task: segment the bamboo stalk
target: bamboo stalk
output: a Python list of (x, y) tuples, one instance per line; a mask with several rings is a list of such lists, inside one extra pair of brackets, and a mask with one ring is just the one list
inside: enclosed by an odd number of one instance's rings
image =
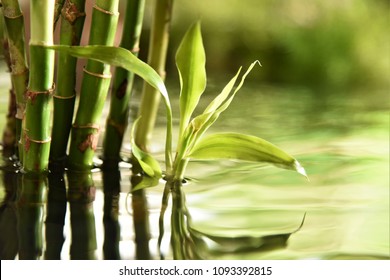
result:
[[(148, 64), (152, 67), (164, 78), (165, 76), (165, 65), (169, 39), (169, 35), (173, 4), (173, 0), (156, 0), (155, 3), (153, 24), (151, 30), (150, 42), (149, 47)], [(141, 118), (135, 134), (135, 143), (143, 150), (147, 151), (147, 147), (151, 139), (160, 100), (160, 93), (146, 83), (144, 83), (139, 114)]]
[[(69, 152), (69, 168), (81, 170), (90, 169), (93, 165), (93, 159), (98, 142), (99, 128), (99, 122), (106, 98), (111, 78), (110, 70), (110, 66), (95, 61), (89, 60), (84, 70), (84, 74), (81, 89), (79, 106), (76, 115), (71, 134), (71, 142)], [(109, 1), (103, 0), (97, 0), (93, 10), (89, 44), (92, 45), (113, 45), (114, 41), (114, 37), (118, 20), (118, 8), (119, 0), (113, 0)]]
[[(122, 68), (117, 68), (115, 74), (113, 82), (109, 114), (106, 124), (105, 135), (103, 143), (103, 157), (106, 165), (116, 165), (121, 160), (120, 153), (124, 135), (128, 120), (129, 104), (134, 78), (134, 74)], [(130, 50), (137, 56), (139, 49), (139, 40), (142, 26), (145, 2), (145, 0), (128, 0), (126, 10), (124, 25), (120, 47)]]
[[(76, 97), (75, 89), (76, 81), (76, 69), (77, 59), (65, 53), (61, 52), (58, 56), (58, 61), (56, 87), (54, 98), (54, 106), (51, 151), (50, 149), (50, 159), (52, 163), (61, 162), (66, 156), (66, 152), (68, 141), (73, 119), (74, 106)], [(63, 5), (61, 17), (60, 45), (79, 45), (84, 24), (85, 14), (84, 12), (85, 0), (66, 0)]]
[(44, 45), (53, 45), (53, 29), (54, 7), (54, 1), (50, 0), (31, 0), (31, 28), (30, 51), (30, 76), (27, 94), (27, 101), (23, 132), (24, 144), (23, 167), (26, 172), (34, 172), (38, 173), (47, 171), (50, 145), (50, 126), (51, 122), (50, 115), (50, 106), (51, 95), (53, 91), (54, 59), (54, 51), (44, 48)]
[(55, 4), (54, 19), (54, 29), (61, 15), (61, 13), (65, 0), (55, 0)]
[(26, 57), (24, 31), (24, 17), (18, 2), (17, 0), (2, 0), (5, 28), (7, 32), (9, 50), (11, 61), (11, 75), (12, 87), (15, 94), (17, 107), (15, 116), (16, 120), (16, 139), (19, 143), (19, 158), (22, 159), (22, 145), (19, 141), (21, 137), (22, 120), (24, 116), (26, 104), (25, 95), (29, 75)]
[[(15, 154), (15, 149), (17, 144), (16, 125), (16, 102), (14, 89), (12, 85), (9, 91), (8, 106), (8, 111), (7, 111), (5, 127), (4, 127), (2, 140), (3, 156), (9, 157)], [(3, 52), (4, 58), (6, 62), (9, 72), (12, 71), (10, 54), (9, 51), (8, 41), (6, 33), (6, 30), (2, 30), (4, 25), (2, 25), (0, 31), (4, 31), (3, 35), (4, 39), (2, 42)], [(3, 23), (3, 16), (1, 8), (0, 11), (0, 18), (1, 16), (0, 22)]]

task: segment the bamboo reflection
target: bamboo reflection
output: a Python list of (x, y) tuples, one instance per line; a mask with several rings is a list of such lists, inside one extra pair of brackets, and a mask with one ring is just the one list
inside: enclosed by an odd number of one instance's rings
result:
[(95, 191), (96, 191), (92, 177), (91, 171), (79, 172), (67, 171), (69, 185), (68, 190), (68, 199), (70, 211), (71, 231), (71, 237), (72, 239), (70, 249), (70, 255), (71, 259), (76, 259), (87, 260), (96, 259), (96, 252), (97, 246), (95, 222), (93, 203), (95, 199)]
[[(0, 259), (4, 260), (15, 259), (18, 253), (19, 243), (18, 238), (14, 238), (18, 235), (17, 232), (17, 205), (16, 207), (17, 196), (16, 187), (18, 174), (13, 170), (8, 170), (3, 172), (2, 171), (3, 179), (3, 183), (5, 190), (5, 196), (3, 200), (0, 205)], [(12, 168), (12, 164), (1, 168), (4, 169)]]
[(171, 225), (171, 244), (174, 260), (187, 260), (202, 259), (201, 255), (196, 245), (196, 236), (191, 232), (190, 228), (190, 224), (191, 218), (186, 205), (185, 195), (182, 189), (181, 184), (175, 184), (171, 190), (172, 196), (172, 202)]
[(45, 233), (46, 245), (46, 249), (44, 257), (46, 259), (55, 260), (59, 260), (61, 257), (61, 253), (63, 245), (65, 240), (64, 233), (64, 228), (65, 218), (67, 207), (66, 186), (64, 176), (64, 169), (56, 171), (51, 172), (48, 176), (49, 183), (48, 198), (46, 208), (47, 210), (45, 224), (46, 228)]
[(103, 180), (104, 202), (103, 214), (104, 236), (103, 249), (104, 259), (113, 260), (117, 260), (121, 259), (120, 254), (119, 248), (120, 236), (120, 225), (118, 220), (119, 214), (119, 210), (120, 182), (120, 172), (118, 168), (109, 169), (103, 169)]
[(42, 234), (43, 222), (44, 204), (46, 199), (47, 185), (47, 178), (45, 174), (23, 174), (20, 181), (18, 181), (19, 185), (18, 191), (17, 210), (18, 227), (19, 249), (19, 259), (28, 260), (38, 259), (42, 256), (43, 246), (43, 238)]
[[(136, 259), (143, 260), (147, 260), (151, 259), (151, 255), (149, 246), (149, 242), (151, 238), (150, 230), (149, 225), (149, 216), (147, 200), (145, 190), (141, 189), (142, 190), (133, 191), (131, 197), (132, 198), (131, 202), (133, 214), (133, 221), (135, 237), (135, 243), (136, 249), (135, 253), (136, 255)], [(133, 187), (137, 185), (142, 179), (142, 177), (137, 175), (131, 175), (131, 186)], [(133, 170), (134, 173), (134, 167)]]
[[(304, 215), (301, 223), (294, 231), (285, 233), (280, 233), (269, 235), (263, 235), (260, 231), (258, 236), (219, 236), (202, 232), (195, 229), (192, 225), (191, 216), (186, 205), (185, 194), (181, 185), (177, 183), (171, 186), (169, 184), (165, 187), (160, 217), (160, 226), (159, 247), (161, 243), (164, 233), (164, 213), (168, 206), (168, 202), (170, 195), (172, 202), (171, 222), (170, 226), (171, 230), (170, 243), (173, 256), (173, 259), (178, 260), (211, 259), (217, 259), (232, 254), (253, 252), (262, 253), (287, 248), (289, 239), (292, 235), (301, 229), (304, 223), (306, 214)], [(160, 258), (165, 259), (164, 254)]]

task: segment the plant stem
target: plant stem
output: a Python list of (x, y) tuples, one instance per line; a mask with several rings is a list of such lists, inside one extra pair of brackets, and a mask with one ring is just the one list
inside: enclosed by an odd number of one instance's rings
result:
[[(5, 29), (7, 32), (9, 50), (11, 62), (11, 78), (13, 91), (16, 97), (16, 116), (15, 114), (16, 122), (16, 141), (20, 142), (21, 134), (22, 121), (25, 111), (26, 103), (25, 96), (28, 79), (28, 71), (25, 47), (24, 28), (24, 17), (17, 0), (2, 0)], [(19, 143), (19, 158), (22, 159), (22, 150), (21, 143)]]
[(30, 76), (27, 94), (27, 104), (22, 137), (24, 142), (23, 168), (27, 172), (45, 172), (48, 168), (48, 164), (50, 144), (50, 108), (49, 103), (51, 99), (51, 94), (53, 90), (54, 58), (54, 51), (44, 48), (44, 45), (53, 45), (53, 29), (54, 7), (54, 1), (50, 0), (31, 0), (31, 28), (30, 51)]
[[(173, 4), (173, 0), (156, 0), (155, 4), (153, 26), (152, 24), (149, 48), (148, 63), (153, 68), (164, 78), (165, 76), (165, 65), (169, 39), (169, 35)], [(147, 151), (147, 147), (151, 138), (153, 129), (155, 124), (156, 116), (160, 100), (160, 93), (146, 83), (144, 83), (139, 114), (141, 118), (135, 134), (135, 143), (143, 150)]]
[[(61, 13), (65, 0), (55, 0), (55, 4), (54, 19), (54, 25), (56, 25), (58, 21), (61, 14)], [(55, 26), (54, 27), (55, 29)]]
[[(16, 144), (17, 146), (16, 133), (16, 117), (15, 119), (16, 111), (16, 103), (14, 90), (13, 85), (9, 91), (8, 106), (8, 111), (7, 111), (5, 127), (4, 127), (2, 140), (3, 156), (8, 157), (12, 156), (15, 152)], [(9, 72), (12, 71), (10, 54), (9, 51), (8, 41), (6, 33), (6, 30), (1, 29), (0, 32), (4, 31), (3, 35), (4, 39), (1, 43), (3, 48), (3, 53)], [(3, 16), (1, 8), (0, 11), (0, 23), (3, 23)], [(3, 24), (1, 27), (0, 28), (3, 28)]]
[[(134, 78), (134, 74), (122, 68), (117, 68), (113, 82), (109, 115), (107, 119), (106, 126), (105, 136), (103, 144), (103, 157), (106, 164), (112, 164), (116, 165), (120, 160), (120, 152), (126, 127), (128, 121), (129, 104), (132, 88)], [(143, 18), (144, 12), (145, 0), (128, 0), (126, 10), (124, 25), (120, 47), (130, 50), (137, 56), (139, 49), (139, 40), (141, 32)]]
[[(93, 159), (98, 142), (99, 126), (99, 122), (105, 102), (111, 78), (110, 66), (96, 61), (89, 60), (84, 70), (84, 74), (81, 89), (79, 106), (76, 115), (75, 121), (73, 125), (71, 141), (69, 153), (69, 168), (81, 170), (90, 169), (93, 165)], [(113, 0), (109, 1), (103, 0), (97, 0), (93, 10), (89, 44), (92, 45), (113, 45), (118, 19), (118, 8), (119, 0)]]
[[(52, 135), (52, 141), (50, 153), (50, 157), (51, 161), (56, 162), (63, 160), (66, 156), (66, 151), (73, 118), (74, 107), (76, 95), (75, 91), (76, 79), (76, 69), (77, 59), (61, 51), (58, 56), (58, 60), (56, 90), (54, 96), (54, 109)], [(60, 45), (79, 45), (84, 24), (85, 14), (84, 12), (85, 0), (66, 0), (63, 6), (61, 17), (61, 22)]]

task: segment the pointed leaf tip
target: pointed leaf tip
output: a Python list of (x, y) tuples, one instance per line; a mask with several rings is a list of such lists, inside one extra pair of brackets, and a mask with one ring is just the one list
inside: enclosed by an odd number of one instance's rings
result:
[(310, 181), (309, 177), (308, 177), (306, 172), (302, 165), (296, 160), (295, 159), (293, 166), (294, 164), (294, 169), (300, 174), (304, 176), (308, 181)]

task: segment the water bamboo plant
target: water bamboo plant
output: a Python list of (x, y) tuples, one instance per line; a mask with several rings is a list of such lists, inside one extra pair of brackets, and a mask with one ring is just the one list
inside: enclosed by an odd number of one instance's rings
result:
[[(84, 70), (84, 75), (81, 87), (79, 106), (76, 113), (75, 120), (72, 126), (71, 141), (69, 151), (69, 156), (68, 167), (72, 169), (84, 170), (89, 169), (93, 166), (93, 159), (97, 147), (100, 125), (100, 120), (108, 91), (111, 78), (110, 66), (99, 62), (89, 60)], [(119, 15), (118, 10), (119, 0), (106, 1), (104, 0), (96, 0), (93, 11), (89, 42), (89, 45), (105, 45), (112, 46), (113, 44)]]
[[(52, 136), (52, 140), (50, 152), (50, 157), (51, 163), (57, 163), (61, 162), (66, 158), (68, 141), (73, 119), (74, 106), (76, 97), (75, 89), (76, 83), (76, 67), (77, 59), (65, 53), (60, 53), (58, 57), (56, 87), (54, 94), (54, 102)], [(85, 4), (85, 0), (57, 0), (56, 5), (55, 22), (61, 15), (60, 44), (67, 45), (79, 45), (83, 29), (85, 16), (84, 8)]]
[[(305, 171), (297, 160), (279, 148), (263, 139), (254, 136), (237, 133), (219, 133), (203, 137), (208, 128), (216, 121), (221, 113), (226, 110), (243, 84), (247, 76), (256, 64), (261, 65), (258, 61), (253, 62), (244, 73), (235, 89), (234, 86), (239, 78), (241, 67), (237, 73), (199, 116), (191, 117), (204, 90), (206, 82), (205, 63), (205, 56), (201, 33), (200, 23), (196, 22), (186, 33), (180, 45), (176, 55), (176, 61), (179, 72), (181, 89), (180, 98), (180, 116), (179, 135), (176, 152), (174, 158), (172, 152), (172, 111), (167, 90), (162, 79), (153, 68), (140, 60), (129, 51), (122, 48), (99, 46), (76, 47), (62, 46), (52, 46), (48, 48), (67, 52), (72, 55), (99, 61), (127, 69), (142, 77), (148, 83), (159, 91), (165, 104), (167, 121), (165, 151), (165, 179), (168, 188), (180, 187), (182, 183), (188, 162), (192, 159), (233, 159), (246, 161), (265, 162), (284, 168), (294, 170), (305, 176)], [(156, 184), (163, 177), (163, 173), (158, 162), (153, 157), (138, 146), (135, 141), (134, 136), (139, 120), (138, 118), (133, 125), (131, 142), (133, 155), (137, 160), (144, 173), (143, 181), (132, 190), (141, 189)]]
[[(180, 115), (179, 134), (175, 158), (171, 153), (172, 134), (170, 130), (167, 134), (166, 168), (165, 179), (170, 188), (181, 185), (188, 162), (192, 159), (231, 159), (271, 163), (280, 167), (294, 170), (306, 176), (305, 171), (298, 161), (276, 146), (258, 137), (236, 133), (219, 133), (202, 137), (210, 126), (215, 122), (221, 113), (227, 109), (236, 94), (243, 84), (246, 77), (256, 64), (261, 64), (257, 61), (253, 62), (243, 74), (237, 87), (233, 90), (235, 84), (239, 77), (241, 68), (220, 93), (205, 109), (202, 114), (192, 118), (193, 113), (206, 86), (205, 55), (199, 21), (187, 31), (176, 53), (176, 62), (179, 73), (181, 90), (180, 95)], [(138, 160), (146, 175), (147, 184), (141, 184), (133, 190), (147, 186), (152, 182), (157, 183), (162, 174), (157, 161), (137, 147), (136, 143), (133, 138), (133, 154)], [(171, 123), (169, 117), (166, 122)]]
[[(18, 0), (1, 0), (5, 26), (5, 30), (7, 34), (6, 38), (8, 42), (8, 47), (10, 59), (12, 88), (11, 99), (15, 97), (16, 104), (15, 123), (15, 139), (16, 145), (21, 145), (20, 138), (21, 135), (22, 121), (24, 115), (26, 104), (25, 94), (26, 92), (29, 75), (25, 46), (24, 29), (24, 17), (19, 4)], [(22, 147), (19, 147), (19, 157), (21, 157), (23, 151)]]
[[(113, 79), (109, 113), (107, 118), (104, 138), (103, 143), (103, 158), (105, 167), (110, 166), (117, 167), (118, 162), (121, 161), (120, 153), (124, 136), (124, 133), (127, 127), (128, 121), (129, 104), (131, 95), (133, 89), (134, 73), (128, 71), (122, 68), (117, 68)], [(120, 47), (130, 50), (133, 54), (137, 56), (139, 51), (139, 43), (142, 27), (145, 3), (145, 0), (129, 0), (127, 2)]]
[(26, 95), (27, 100), (22, 134), (23, 148), (23, 167), (26, 172), (31, 172), (40, 173), (48, 170), (49, 153), (51, 137), (50, 128), (50, 104), (51, 98), (54, 88), (53, 82), (54, 76), (54, 51), (44, 47), (53, 44), (54, 1), (48, 0), (30, 0), (31, 8), (31, 27), (30, 50), (30, 75), (28, 89)]

